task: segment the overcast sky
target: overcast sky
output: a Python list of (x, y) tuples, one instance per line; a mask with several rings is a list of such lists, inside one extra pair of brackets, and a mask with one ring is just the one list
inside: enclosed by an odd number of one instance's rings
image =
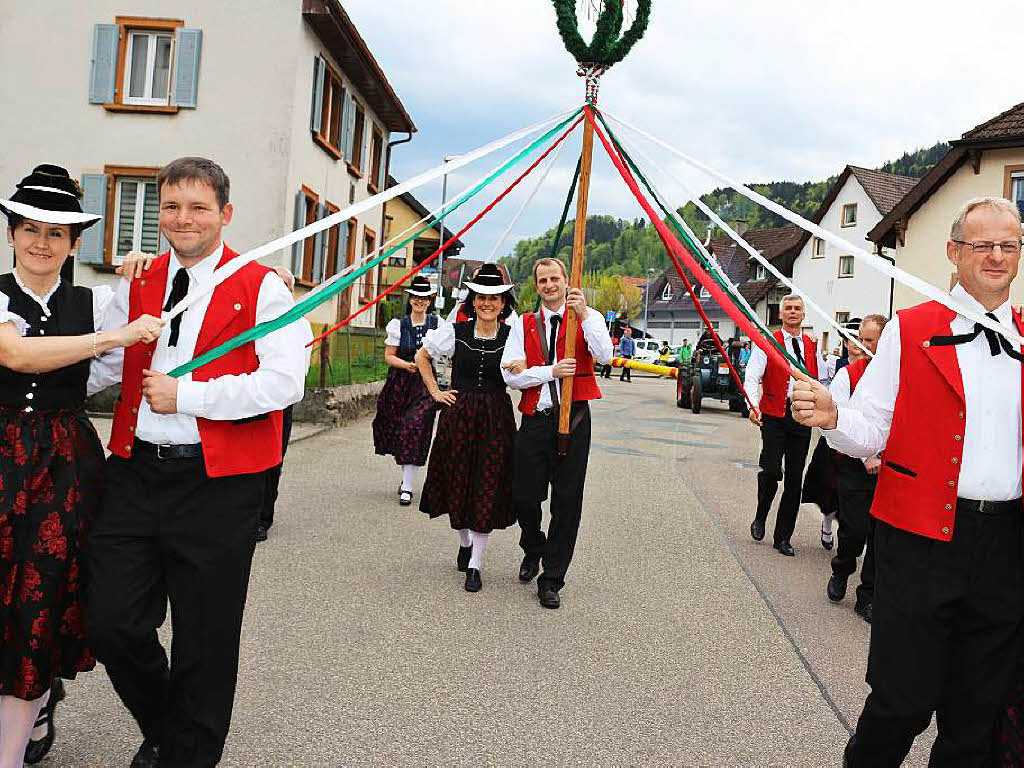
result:
[[(962, 2), (911, 0), (720, 0), (714, 4), (686, 0), (654, 0), (650, 28), (631, 54), (602, 79), (600, 106), (741, 181), (820, 180), (839, 172), (846, 163), (874, 167), (906, 151), (948, 140), (1024, 100), (1024, 41), (1018, 4), (1001, 0)], [(444, 154), (460, 154), (582, 102), (582, 81), (558, 36), (549, 0), (344, 0), (345, 6), (419, 129), (411, 143), (394, 148), (392, 174), (402, 180), (439, 164)], [(579, 151), (578, 139), (566, 149), (498, 255), (508, 253), (516, 240), (537, 235), (557, 222)], [(607, 160), (599, 157), (594, 168), (589, 211), (633, 219), (643, 214)], [(487, 257), (535, 184), (540, 171), (464, 237), (467, 257)], [(690, 186), (705, 191), (715, 186), (648, 143), (633, 139), (634, 146)], [(449, 178), (449, 198), (498, 163), (501, 154), (469, 166)], [(440, 204), (440, 182), (414, 192), (431, 211)], [(684, 202), (684, 191), (662, 176), (663, 191), (677, 204)], [(449, 222), (457, 230), (480, 208), (469, 204)]]

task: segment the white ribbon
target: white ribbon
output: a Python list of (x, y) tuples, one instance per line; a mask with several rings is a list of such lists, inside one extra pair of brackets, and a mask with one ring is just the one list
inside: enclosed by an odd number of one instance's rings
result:
[(714, 178), (794, 224), (864, 261), (880, 272), (957, 313), (999, 334), (1017, 346), (1024, 346), (1024, 338), (1014, 330), (972, 309), (959, 304), (951, 295), (916, 276), (910, 274), (881, 258), (826, 230), (747, 187), (631, 124), (602, 110), (604, 114), (623, 126), (675, 155), (688, 164)]
[(256, 248), (228, 261), (225, 265), (215, 270), (209, 279), (189, 292), (187, 296), (174, 306), (164, 320), (169, 320), (184, 312), (247, 264), (269, 255), (383, 204), (392, 199), (441, 177), (560, 121), (578, 108), (574, 107), (551, 118), (514, 132), (432, 169), (424, 172), (415, 177)]

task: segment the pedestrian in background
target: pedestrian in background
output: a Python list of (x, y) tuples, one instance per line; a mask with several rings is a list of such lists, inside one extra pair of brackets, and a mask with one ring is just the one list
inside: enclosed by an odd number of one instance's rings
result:
[[(623, 331), (623, 335), (620, 341), (619, 356), (627, 360), (632, 359), (635, 355), (635, 343), (632, 337), (632, 327), (626, 326)], [(631, 382), (631, 370), (628, 366), (623, 365), (620, 375), (620, 381)]]

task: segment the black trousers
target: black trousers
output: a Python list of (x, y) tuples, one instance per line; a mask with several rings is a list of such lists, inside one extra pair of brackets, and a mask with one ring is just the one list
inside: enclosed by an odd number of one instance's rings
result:
[(612, 367), (611, 365), (606, 363), (602, 367), (601, 373), (601, 377), (610, 379), (611, 375)]
[[(136, 449), (130, 460), (112, 457), (108, 460), (103, 503), (88, 539), (86, 557), (88, 572), (87, 630), (91, 647), (104, 665), (118, 695), (137, 721), (144, 736), (160, 744), (160, 766), (193, 767), (217, 765), (229, 729), (237, 674), (240, 633), (265, 479), (263, 473), (209, 479), (202, 458), (162, 460)], [(156, 631), (164, 623), (169, 600), (173, 631), (170, 665)]]
[[(557, 591), (564, 586), (566, 573), (573, 555), (582, 514), (583, 496), (591, 439), (591, 422), (589, 404), (584, 402), (574, 404), (572, 410), (572, 429), (567, 456), (559, 458), (557, 454), (558, 417), (523, 416), (515, 445), (515, 500), (517, 517), (521, 529), (520, 544), (526, 556), (543, 564), (543, 570), (538, 580), (538, 586), (549, 585)], [(550, 521), (546, 537), (541, 527), (543, 503), (551, 486)]]
[[(260, 523), (264, 528), (268, 529), (273, 525), (275, 508), (283, 465), (284, 462), (265, 471), (266, 479), (264, 497), (260, 518)], [(293, 406), (289, 406), (283, 410), (283, 435), (282, 458), (286, 455), (292, 427), (292, 414)]]
[(958, 503), (953, 541), (943, 542), (909, 533), (877, 520), (875, 529), (876, 577), (867, 679), (872, 689), (846, 751), (848, 766), (878, 768), (901, 765), (915, 737), (927, 727), (934, 711), (939, 732), (931, 752), (930, 766), (965, 768), (987, 765), (992, 751), (993, 726), (1018, 662), (1019, 632), (1024, 611), (1020, 509), (1001, 514), (970, 512)]
[(628, 366), (623, 366), (620, 375), (620, 381), (631, 381), (631, 370)]
[[(773, 538), (775, 544), (790, 540), (794, 530), (801, 500), (802, 477), (811, 438), (811, 429), (797, 423), (792, 417), (788, 400), (785, 415), (781, 418), (762, 414), (762, 448), (759, 461), (758, 492), (756, 518), (762, 525), (766, 522), (780, 482), (785, 481), (777, 515)], [(786, 466), (783, 476), (783, 462)]]
[(860, 583), (856, 589), (857, 603), (861, 605), (871, 604), (874, 590), (874, 546), (872, 538), (875, 520), (869, 513), (877, 481), (876, 476), (869, 475), (860, 460), (840, 455), (838, 474), (838, 537), (837, 554), (832, 558), (831, 567), (836, 575), (847, 578), (856, 571), (857, 559), (863, 554)]

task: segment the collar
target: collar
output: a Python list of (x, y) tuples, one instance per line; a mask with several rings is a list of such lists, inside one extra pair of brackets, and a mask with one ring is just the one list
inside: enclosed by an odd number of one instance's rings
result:
[(13, 269), (12, 272), (17, 285), (25, 294), (36, 302), (41, 308), (44, 316), (51, 317), (51, 312), (47, 303), (61, 285), (61, 278), (59, 274), (56, 281), (52, 287), (48, 290), (44, 296), (40, 297), (33, 292), (27, 285), (25, 285), (18, 274), (17, 269)]
[[(193, 266), (186, 269), (192, 282), (203, 282), (211, 276), (222, 259), (225, 245), (222, 241), (216, 250)], [(184, 268), (178, 259), (173, 247), (170, 251), (170, 258), (168, 272), (168, 285), (172, 281), (178, 270)]]
[(786, 331), (784, 327), (781, 330), (785, 339), (796, 339), (802, 341), (803, 333), (802, 328), (798, 335), (793, 335)]
[(564, 302), (557, 311), (549, 310), (543, 303), (541, 307), (545, 324), (549, 323), (551, 316), (557, 314), (560, 318), (564, 318), (565, 310), (566, 308)]
[[(962, 285), (958, 283), (950, 292), (951, 296), (967, 307), (981, 314), (985, 314), (988, 312), (982, 304), (965, 290)], [(1012, 313), (1009, 298), (993, 312), (999, 322), (1005, 325), (1012, 327)], [(958, 314), (956, 319), (971, 322), (962, 315)]]

